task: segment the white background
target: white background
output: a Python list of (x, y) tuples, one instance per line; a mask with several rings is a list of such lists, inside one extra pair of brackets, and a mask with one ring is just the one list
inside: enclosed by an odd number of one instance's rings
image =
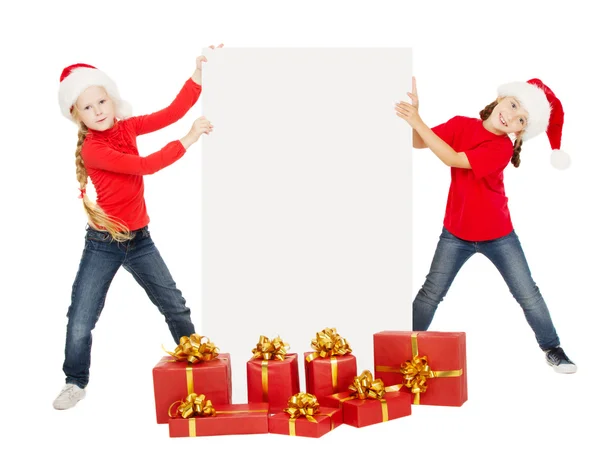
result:
[[(403, 445), (451, 449), (566, 447), (599, 440), (593, 425), (598, 396), (596, 387), (598, 294), (595, 286), (598, 270), (596, 167), (599, 161), (596, 133), (598, 90), (596, 21), (584, 2), (403, 2), (392, 9), (376, 2), (284, 2), (239, 3), (180, 2), (166, 9), (163, 2), (146, 2), (143, 8), (107, 2), (26, 2), (2, 7), (0, 22), (2, 49), (1, 115), (3, 154), (1, 185), (2, 207), (2, 341), (5, 353), (2, 364), (2, 440), (21, 440), (10, 448), (32, 448), (50, 443), (68, 448), (134, 444), (147, 448), (187, 448), (205, 444), (300, 448), (307, 440), (277, 435), (179, 440), (169, 439), (166, 427), (155, 425), (151, 370), (171, 338), (161, 316), (125, 271), (116, 277), (95, 335), (91, 383), (87, 398), (72, 410), (57, 413), (50, 405), (63, 384), (62, 363), (67, 306), (83, 243), (85, 221), (74, 173), (75, 127), (60, 116), (56, 97), (61, 69), (74, 62), (87, 62), (102, 68), (117, 80), (123, 96), (133, 103), (136, 113), (149, 112), (168, 104), (193, 69), (194, 59), (202, 47), (223, 41), (230, 47), (412, 47), (413, 67), (419, 84), (422, 116), (431, 127), (457, 114), (473, 116), (494, 97), (497, 84), (540, 76), (562, 100), (566, 113), (562, 147), (573, 156), (573, 167), (563, 172), (550, 167), (550, 148), (544, 136), (527, 143), (522, 154), (522, 167), (506, 169), (506, 184), (513, 220), (536, 280), (548, 304), (565, 350), (580, 365), (577, 375), (560, 376), (547, 367), (521, 312), (494, 267), (483, 258), (474, 258), (461, 270), (431, 329), (468, 332), (469, 401), (461, 408), (418, 407), (409, 418), (362, 429), (345, 426), (310, 444), (318, 448), (334, 445), (385, 445), (390, 438)], [(181, 289), (194, 308), (194, 319), (200, 323), (200, 229), (201, 145), (197, 145), (175, 165), (146, 179), (147, 202), (152, 220), (152, 234)], [(428, 269), (441, 227), (450, 173), (427, 149), (413, 151), (413, 295), (418, 290)], [(168, 141), (185, 135), (198, 109), (177, 124), (138, 141), (142, 154), (151, 153)], [(259, 131), (269, 133), (268, 123)]]
[[(210, 61), (204, 70), (202, 108), (219, 129), (203, 142), (202, 161), (202, 333), (210, 337), (222, 350), (231, 353), (234, 403), (247, 401), (246, 364), (260, 335), (280, 336), (302, 359), (317, 331), (333, 326), (352, 346), (359, 367), (373, 369), (373, 334), (384, 329), (410, 329), (412, 321), (412, 229), (411, 131), (390, 112), (396, 99), (411, 86), (411, 49), (288, 48), (284, 49), (224, 48), (208, 54)], [(299, 376), (304, 381), (304, 364), (300, 360)], [(371, 313), (374, 302), (384, 314)], [(362, 116), (359, 129), (354, 124), (357, 116)]]

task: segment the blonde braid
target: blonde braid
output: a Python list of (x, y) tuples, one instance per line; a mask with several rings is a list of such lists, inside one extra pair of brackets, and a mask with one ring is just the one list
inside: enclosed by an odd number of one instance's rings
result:
[[(81, 154), (83, 144), (87, 135), (88, 129), (82, 122), (79, 122), (78, 138), (76, 151), (75, 154), (76, 174), (82, 194), (83, 204), (91, 225), (97, 228), (107, 230), (115, 241), (122, 242), (131, 239), (131, 234), (125, 225), (121, 222), (109, 216), (96, 204), (90, 200), (85, 191), (88, 179), (88, 175)], [(74, 117), (76, 114), (74, 108)]]

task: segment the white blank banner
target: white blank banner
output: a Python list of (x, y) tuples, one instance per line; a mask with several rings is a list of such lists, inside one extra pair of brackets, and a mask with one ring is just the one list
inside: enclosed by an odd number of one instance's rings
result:
[[(204, 69), (202, 101), (203, 114), (216, 126), (212, 135), (202, 138), (202, 320), (201, 331), (232, 357), (234, 403), (246, 402), (246, 363), (260, 335), (281, 336), (301, 358), (318, 330), (333, 326), (349, 341), (357, 358), (359, 371), (373, 368), (372, 334), (385, 329), (411, 330), (412, 193), (410, 128), (394, 114), (394, 102), (407, 98), (412, 76), (411, 49), (221, 49), (203, 51), (209, 60)], [(301, 390), (305, 390), (303, 364), (300, 359)]]

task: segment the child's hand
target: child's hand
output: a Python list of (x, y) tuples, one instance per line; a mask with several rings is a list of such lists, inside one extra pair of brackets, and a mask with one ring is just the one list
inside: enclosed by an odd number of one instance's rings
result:
[[(202, 64), (206, 62), (207, 62), (207, 58), (205, 56), (201, 55), (196, 58), (196, 69), (193, 74), (191, 78), (196, 84), (201, 85), (202, 83)], [(225, 45), (222, 42), (220, 45), (216, 47), (217, 48), (221, 48)], [(214, 50), (216, 48), (214, 47), (216, 46), (212, 45), (208, 47)]]
[(414, 76), (412, 79), (412, 93), (407, 93), (411, 100), (412, 104), (407, 103), (402, 101), (396, 104), (395, 110), (397, 115), (403, 119), (413, 128), (414, 128), (423, 122), (419, 115), (418, 110), (419, 103), (416, 85), (416, 80)]
[(203, 116), (194, 121), (192, 126), (189, 132), (180, 141), (186, 150), (193, 144), (198, 141), (202, 134), (208, 134), (213, 131), (213, 127), (211, 123)]
[(203, 116), (194, 121), (190, 132), (199, 139), (202, 134), (210, 134), (213, 130), (213, 125)]
[(422, 123), (422, 120), (419, 115), (416, 107), (406, 102), (400, 101), (402, 102), (396, 103), (395, 109), (396, 115), (405, 120), (413, 129)]
[[(202, 70), (202, 64), (203, 62), (207, 62), (207, 58), (204, 56), (198, 56), (196, 59), (196, 66), (197, 70)], [(222, 43), (220, 45), (216, 47), (217, 48), (221, 48), (225, 45)], [(214, 50), (215, 48), (215, 47), (216, 46), (212, 45), (208, 47)]]
[(207, 58), (205, 56), (201, 55), (196, 58), (196, 69), (200, 71), (202, 70), (202, 64), (203, 62), (207, 62)]
[(408, 92), (407, 93), (412, 102), (412, 105), (418, 110), (419, 106), (419, 102), (418, 97), (416, 85), (416, 79), (413, 75), (412, 80), (412, 93)]

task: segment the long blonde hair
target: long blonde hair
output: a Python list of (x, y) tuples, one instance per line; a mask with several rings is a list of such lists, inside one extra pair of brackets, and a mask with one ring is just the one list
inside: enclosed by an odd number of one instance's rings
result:
[(76, 175), (80, 186), (81, 196), (84, 208), (89, 220), (90, 225), (94, 227), (106, 230), (111, 236), (114, 241), (122, 242), (131, 239), (131, 234), (127, 226), (117, 219), (108, 215), (95, 203), (90, 200), (86, 193), (86, 188), (88, 180), (88, 174), (81, 155), (82, 147), (88, 132), (88, 128), (82, 121), (78, 119), (76, 106), (74, 107), (72, 113), (75, 120), (79, 123), (78, 138), (75, 154)]

